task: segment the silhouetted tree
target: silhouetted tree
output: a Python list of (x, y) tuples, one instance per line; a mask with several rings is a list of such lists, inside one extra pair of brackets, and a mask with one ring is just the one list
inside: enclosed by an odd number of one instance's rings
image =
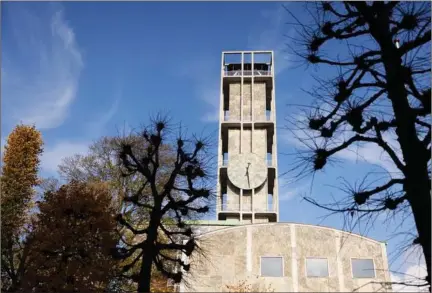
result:
[[(119, 143), (123, 140), (120, 136), (101, 137), (91, 144), (86, 154), (78, 154), (65, 158), (58, 167), (60, 176), (67, 181), (74, 180), (78, 180), (84, 182), (104, 182), (108, 187), (112, 196), (112, 201), (117, 213), (124, 211), (124, 216), (128, 222), (135, 226), (145, 225), (149, 218), (149, 210), (127, 202), (122, 202), (122, 198), (125, 193), (129, 193), (133, 190), (138, 190), (146, 180), (141, 176), (122, 176), (122, 169), (117, 166), (117, 155)], [(137, 288), (137, 284), (124, 276), (116, 275), (111, 281), (109, 287), (109, 291), (136, 292)], [(151, 287), (151, 292), (163, 292), (171, 290), (167, 285), (168, 281), (166, 277), (160, 273), (153, 267)], [(142, 155), (146, 155), (146, 140), (140, 135), (132, 134), (126, 138), (133, 146), (133, 153)], [(166, 146), (162, 146), (160, 152), (160, 166), (169, 166), (174, 162), (175, 158), (171, 149)], [(138, 250), (127, 259), (119, 260), (116, 265), (120, 268), (131, 264), (139, 253)], [(118, 233), (128, 241), (133, 241), (134, 235), (126, 228), (121, 226)], [(139, 259), (127, 273), (129, 277), (139, 272), (141, 262)], [(159, 176), (162, 180), (157, 183), (158, 188), (162, 188), (168, 175), (167, 170), (165, 176)], [(151, 192), (150, 187), (148, 186), (141, 192), (146, 193)], [(147, 199), (142, 198), (143, 202)], [(52, 182), (47, 181), (47, 184)]]
[(331, 78), (316, 77), (318, 86), (308, 91), (315, 99), (316, 103), (308, 107), (307, 119), (292, 119), (294, 131), (311, 150), (299, 153), (300, 163), (309, 162), (313, 172), (320, 170), (336, 155), (354, 146), (373, 145), (381, 149), (399, 171), (366, 186), (366, 181), (358, 186), (346, 188), (350, 196), (339, 202), (324, 205), (308, 197), (307, 200), (332, 212), (344, 212), (353, 222), (383, 211), (398, 211), (411, 209), (418, 234), (412, 242), (422, 246), (427, 266), (427, 284), (431, 283), (431, 180), (430, 176), (431, 144), (431, 69), (430, 65), (431, 51), (431, 17), (430, 2), (419, 2), (347, 1), (343, 2), (317, 2), (307, 4), (305, 11), (310, 13), (311, 23), (301, 22), (287, 9), (295, 21), (294, 25), (297, 29), (297, 37), (293, 38), (292, 51), (309, 65), (326, 66), (326, 74), (335, 73)]
[(29, 126), (20, 124), (15, 127), (8, 137), (3, 159), (1, 179), (1, 274), (2, 290), (6, 292), (12, 292), (17, 290), (22, 279), (22, 275), (25, 270), (30, 246), (27, 242), (26, 236), (28, 232), (29, 211), (32, 206), (32, 200), (35, 193), (34, 187), (38, 184), (39, 180), (37, 175), (39, 167), (43, 143), (41, 133), (33, 126)]
[(48, 191), (38, 205), (39, 211), (37, 218), (34, 222), (34, 228), (29, 236), (32, 244), (32, 248), (29, 254), (29, 262), (24, 275), (21, 288), (23, 292), (104, 292), (106, 286), (116, 272), (116, 264), (111, 254), (111, 249), (115, 247), (118, 240), (116, 230), (115, 211), (112, 206), (110, 193), (105, 183), (82, 183), (73, 181), (54, 191)]
[[(135, 152), (137, 142), (125, 138), (120, 145), (119, 158), (125, 176), (138, 176), (145, 179), (137, 190), (130, 190), (124, 195), (123, 202), (149, 212), (149, 221), (137, 225), (126, 218), (127, 210), (117, 216), (118, 223), (129, 230), (135, 237), (130, 242), (122, 238), (123, 243), (113, 254), (120, 259), (126, 259), (138, 252), (134, 260), (129, 265), (124, 267), (125, 273), (132, 269), (137, 261), (141, 261), (139, 272), (131, 275), (124, 274), (138, 284), (138, 292), (150, 292), (152, 269), (153, 265), (164, 275), (175, 282), (180, 282), (182, 278), (182, 269), (189, 271), (189, 265), (183, 262), (181, 258), (182, 253), (190, 256), (192, 252), (198, 249), (191, 228), (185, 220), (195, 216), (209, 212), (208, 201), (212, 194), (209, 179), (213, 179), (207, 168), (211, 159), (210, 154), (206, 152), (209, 142), (194, 137), (190, 139), (185, 138), (180, 128), (178, 137), (173, 133), (174, 127), (168, 123), (168, 119), (159, 116), (139, 134), (144, 138), (145, 153)], [(173, 150), (173, 161), (169, 164), (160, 164), (164, 148)], [(175, 226), (167, 224), (167, 219), (174, 219)]]

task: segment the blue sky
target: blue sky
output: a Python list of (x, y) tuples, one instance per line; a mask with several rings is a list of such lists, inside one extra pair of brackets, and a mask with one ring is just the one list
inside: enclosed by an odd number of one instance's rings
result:
[[(41, 176), (55, 175), (57, 166), (64, 157), (77, 153), (85, 153), (90, 142), (103, 135), (115, 135), (119, 129), (134, 127), (146, 122), (149, 116), (161, 110), (168, 111), (176, 121), (181, 121), (192, 132), (217, 132), (217, 114), (219, 98), (221, 52), (225, 50), (275, 50), (277, 120), (278, 126), (278, 152), (291, 154), (298, 145), (284, 128), (286, 116), (295, 110), (290, 104), (304, 103), (311, 99), (301, 89), (313, 83), (310, 70), (297, 66), (286, 51), (287, 38), (283, 34), (293, 34), (293, 28), (286, 24), (288, 16), (280, 2), (94, 2), (16, 2), (2, 2), (2, 54), (1, 58), (2, 106), (2, 146), (10, 130), (19, 122), (34, 123), (42, 131), (45, 144)], [(286, 176), (280, 179), (280, 220), (324, 225), (341, 228), (342, 222), (339, 216), (321, 219), (327, 213), (301, 200), (302, 195), (310, 195), (325, 202), (331, 201), (331, 196), (341, 196), (340, 191), (327, 185), (338, 185), (340, 175), (351, 182), (361, 179), (371, 168), (392, 169), (391, 165), (383, 158), (378, 150), (372, 147), (364, 147), (358, 150), (367, 162), (351, 153), (341, 155), (335, 168), (329, 168), (316, 175), (311, 189), (311, 179), (291, 183)], [(378, 240), (388, 240), (392, 233), (381, 216), (367, 235)], [(293, 156), (279, 154), (279, 174), (288, 169)], [(398, 239), (389, 240), (388, 250), (391, 261), (396, 251)], [(410, 268), (406, 263), (402, 267), (400, 258), (392, 264), (392, 270), (403, 271)], [(301, 18), (303, 11), (299, 5), (290, 2), (291, 9)], [(409, 229), (412, 224), (409, 220), (403, 229)], [(320, 74), (330, 74), (324, 69)]]

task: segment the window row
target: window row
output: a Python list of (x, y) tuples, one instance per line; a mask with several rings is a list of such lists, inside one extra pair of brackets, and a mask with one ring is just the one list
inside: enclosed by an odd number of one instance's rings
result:
[[(374, 263), (372, 259), (367, 259), (351, 258), (351, 264), (352, 274), (353, 278), (375, 278), (375, 274)], [(283, 277), (283, 257), (261, 257), (261, 276), (266, 277)], [(327, 258), (306, 258), (306, 277), (319, 277), (323, 278), (329, 276), (329, 267)]]

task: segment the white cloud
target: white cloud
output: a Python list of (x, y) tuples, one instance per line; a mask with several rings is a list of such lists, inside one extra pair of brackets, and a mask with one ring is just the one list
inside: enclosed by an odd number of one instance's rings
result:
[(44, 151), (41, 158), (41, 171), (46, 172), (52, 175), (56, 173), (58, 169), (58, 165), (61, 163), (64, 158), (71, 156), (75, 154), (86, 154), (89, 146), (91, 142), (72, 142), (62, 141), (58, 143), (51, 147), (47, 147)]
[(337, 154), (338, 157), (352, 161), (364, 161), (368, 163), (380, 166), (390, 173), (392, 176), (397, 177), (396, 175), (402, 173), (396, 166), (388, 155), (384, 152), (382, 148), (371, 143), (366, 143), (358, 147), (352, 147)]
[(5, 136), (4, 138), (3, 136), (0, 141), (1, 144), (0, 149), (0, 154), (1, 160), (3, 160), (3, 156), (5, 148), (6, 140)]
[[(220, 86), (220, 55), (215, 55), (213, 51), (211, 56), (201, 56), (195, 57), (193, 61), (188, 61), (188, 63), (183, 65), (184, 71), (179, 74), (191, 78), (196, 85), (195, 90), (196, 96), (205, 103), (207, 109), (200, 119), (205, 122), (215, 122), (219, 121)], [(262, 21), (257, 25), (251, 27), (248, 39), (247, 48), (242, 48), (245, 50), (273, 50), (275, 54), (275, 73), (277, 74), (283, 71), (290, 64), (287, 55), (284, 51), (285, 47), (284, 43), (285, 39), (283, 35), (285, 33), (284, 20), (286, 12), (282, 6), (278, 4), (278, 8), (273, 10), (267, 10), (262, 12)], [(263, 27), (261, 23), (269, 23)], [(289, 34), (293, 32), (288, 31)]]
[[(394, 292), (429, 292), (428, 287), (419, 287), (414, 285), (420, 285), (425, 283), (424, 279), (427, 275), (427, 271), (424, 256), (420, 247), (418, 246), (413, 246), (403, 253), (402, 257), (405, 265), (405, 269), (399, 274), (393, 273), (391, 275), (392, 281), (396, 283), (404, 283), (409, 285), (397, 284), (393, 284), (392, 288)], [(413, 285), (415, 286), (408, 286)]]
[[(258, 23), (252, 28), (248, 38), (248, 47), (252, 50), (273, 50), (275, 55), (275, 74), (278, 74), (285, 70), (290, 64), (285, 43), (286, 39), (283, 35), (290, 35), (294, 33), (293, 29), (289, 31), (285, 23), (287, 13), (282, 4), (277, 3), (278, 7), (272, 10), (266, 10), (262, 11), (262, 15), (263, 21)], [(263, 26), (263, 22), (268, 25)]]
[(179, 70), (177, 70), (175, 74), (179, 74), (184, 77), (191, 79), (195, 85), (194, 91), (197, 98), (204, 102), (206, 105), (206, 109), (201, 117), (201, 121), (206, 122), (215, 122), (219, 121), (219, 112), (220, 90), (220, 59), (218, 60), (213, 56), (206, 56), (197, 56), (185, 66), (181, 66)]
[(6, 28), (10, 28), (13, 33), (13, 41), (3, 43), (4, 53), (7, 57), (6, 61), (3, 65), (2, 71), (6, 72), (6, 77), (2, 77), (2, 96), (5, 116), (3, 119), (12, 125), (21, 121), (26, 124), (35, 123), (38, 129), (45, 129), (56, 128), (64, 122), (68, 115), (69, 108), (76, 96), (78, 81), (83, 65), (82, 57), (73, 30), (65, 21), (63, 11), (58, 9), (47, 18), (33, 13), (22, 8), (10, 6), (10, 21), (2, 25)]
[(108, 110), (108, 111), (103, 112), (103, 114), (96, 120), (90, 123), (89, 124), (86, 128), (89, 135), (94, 136), (94, 135), (102, 132), (103, 130), (115, 115), (116, 114), (119, 107), (119, 105), (123, 95), (122, 87), (118, 87), (117, 91), (115, 95), (115, 99)]
[(415, 285), (421, 285), (425, 283), (422, 279), (426, 278), (427, 272), (425, 266), (415, 265), (411, 265), (404, 273), (400, 275), (392, 274), (391, 277), (392, 280), (395, 284), (392, 285), (393, 292), (429, 292), (428, 288), (423, 286), (419, 287)]
[(309, 185), (306, 184), (300, 185), (295, 186), (288, 178), (289, 177), (283, 176), (285, 177), (279, 177), (279, 202), (289, 201), (295, 198), (301, 194), (302, 193), (306, 191)]
[(299, 193), (298, 187), (293, 189), (284, 189), (279, 192), (279, 202), (282, 202), (289, 201), (295, 198)]
[(202, 121), (207, 122), (215, 122), (219, 121), (219, 89), (220, 88), (216, 87), (213, 90), (212, 88), (206, 89), (201, 89), (197, 92), (201, 93), (200, 96), (202, 100), (206, 102), (211, 109), (205, 112), (205, 113), (201, 118)]
[[(373, 143), (363, 143), (354, 145), (352, 145), (348, 148), (341, 151), (335, 154), (335, 157), (353, 162), (364, 162), (382, 167), (384, 169), (393, 177), (398, 177), (401, 173), (387, 153), (379, 146)], [(320, 137), (316, 137), (317, 133), (307, 130), (307, 133), (302, 129), (295, 129), (291, 131), (285, 130), (280, 135), (282, 143), (299, 148), (306, 148), (305, 142), (308, 146), (313, 146), (312, 141), (316, 142), (318, 146), (323, 145), (324, 139)], [(394, 134), (388, 133), (384, 133), (383, 138), (395, 152), (401, 162), (403, 162), (403, 160), (399, 145)], [(353, 135), (353, 132), (349, 131), (343, 131), (343, 137), (338, 138), (338, 145)], [(300, 115), (292, 119), (302, 119)], [(293, 125), (290, 127), (299, 127)], [(313, 141), (310, 137), (314, 137)]]

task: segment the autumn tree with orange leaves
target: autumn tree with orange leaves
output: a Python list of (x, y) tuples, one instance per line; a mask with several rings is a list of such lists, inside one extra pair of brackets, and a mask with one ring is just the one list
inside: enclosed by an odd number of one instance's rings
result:
[[(119, 145), (125, 138), (114, 136), (108, 136), (100, 138), (91, 144), (86, 154), (76, 154), (66, 158), (62, 161), (58, 167), (59, 173), (62, 178), (67, 181), (77, 180), (84, 182), (102, 182), (106, 183), (112, 196), (111, 199), (115, 209), (119, 211), (126, 210), (125, 216), (127, 220), (136, 225), (144, 225), (148, 222), (150, 211), (129, 203), (121, 203), (122, 196), (132, 190), (138, 190), (144, 182), (144, 178), (137, 176), (123, 176), (122, 170), (118, 166), (117, 154)], [(129, 278), (118, 275), (113, 277), (108, 286), (107, 290), (111, 292), (137, 292), (137, 283), (132, 281)], [(168, 292), (172, 291), (172, 287), (167, 286), (169, 280), (154, 267), (153, 268), (150, 292)], [(145, 154), (147, 144), (145, 140), (142, 136), (132, 134), (127, 137), (128, 141), (134, 145), (134, 152), (138, 153)], [(175, 159), (173, 152), (169, 147), (165, 146), (161, 152), (160, 164), (164, 166), (169, 166)], [(139, 253), (137, 252), (128, 258), (117, 262), (117, 268), (119, 269), (131, 264)], [(127, 241), (133, 241), (134, 235), (127, 229), (119, 226), (118, 233), (127, 239)], [(133, 275), (138, 273), (140, 269), (140, 261), (137, 261), (129, 271), (128, 276)], [(163, 188), (165, 175), (158, 179), (158, 188)], [(143, 193), (150, 192), (149, 186), (143, 190)], [(56, 183), (48, 180), (47, 185), (51, 185)], [(151, 200), (150, 196), (147, 200)]]
[(17, 290), (21, 281), (26, 265), (29, 251), (26, 236), (28, 232), (26, 225), (28, 222), (28, 212), (31, 207), (32, 200), (35, 193), (33, 188), (38, 184), (38, 172), (43, 143), (41, 133), (33, 126), (19, 124), (11, 133), (8, 137), (4, 154), (1, 179), (1, 279), (3, 292), (12, 292)]
[(110, 254), (110, 249), (114, 247), (118, 240), (115, 231), (116, 223), (110, 193), (105, 183), (87, 183), (72, 181), (56, 191), (47, 192), (39, 206), (40, 211), (34, 225), (35, 229), (31, 234), (32, 249), (29, 256), (30, 260), (29, 266), (25, 274), (22, 289), (26, 292), (103, 292), (115, 272), (115, 263)]

